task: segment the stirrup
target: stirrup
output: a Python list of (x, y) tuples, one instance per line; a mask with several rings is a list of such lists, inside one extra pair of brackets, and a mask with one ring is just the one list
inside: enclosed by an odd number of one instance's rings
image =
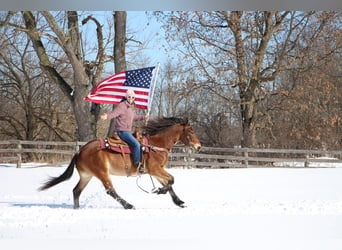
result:
[(137, 167), (138, 172), (139, 174), (143, 174), (144, 172), (144, 166), (140, 161)]

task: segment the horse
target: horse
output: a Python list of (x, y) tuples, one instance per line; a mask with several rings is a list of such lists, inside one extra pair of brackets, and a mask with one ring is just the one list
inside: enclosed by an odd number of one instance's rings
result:
[[(127, 166), (132, 175), (141, 176), (137, 168), (133, 166), (132, 158), (128, 155), (113, 152), (107, 149), (101, 149), (100, 144), (100, 139), (95, 139), (82, 146), (77, 153), (75, 153), (69, 165), (63, 173), (58, 177), (51, 177), (39, 188), (40, 192), (71, 178), (73, 174), (75, 166), (79, 174), (79, 181), (73, 189), (73, 195), (74, 209), (80, 208), (79, 201), (80, 195), (89, 182), (94, 176), (101, 181), (105, 189), (106, 193), (112, 197), (126, 209), (134, 209), (135, 207), (122, 198), (115, 190), (111, 180), (110, 175), (127, 176)], [(165, 194), (168, 192), (171, 196), (173, 203), (180, 207), (185, 207), (183, 202), (175, 193), (173, 189), (174, 177), (165, 170), (168, 160), (168, 155), (171, 149), (177, 142), (181, 141), (185, 145), (197, 151), (201, 148), (201, 144), (193, 129), (190, 125), (188, 119), (172, 117), (163, 117), (150, 120), (142, 128), (143, 134), (147, 137), (149, 142), (146, 146), (150, 148), (149, 153), (143, 153), (143, 157), (145, 168), (144, 174), (148, 174), (158, 180), (161, 185), (161, 187), (155, 189), (154, 193), (159, 194)]]

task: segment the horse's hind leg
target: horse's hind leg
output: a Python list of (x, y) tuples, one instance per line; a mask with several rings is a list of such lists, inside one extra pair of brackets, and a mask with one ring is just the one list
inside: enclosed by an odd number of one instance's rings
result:
[(101, 179), (102, 182), (106, 190), (107, 194), (108, 194), (114, 198), (117, 201), (126, 209), (133, 209), (134, 207), (134, 206), (130, 204), (118, 195), (115, 190), (109, 177), (107, 178)]
[(79, 207), (79, 198), (81, 194), (81, 193), (87, 185), (91, 179), (92, 177), (92, 175), (87, 175), (79, 173), (80, 175), (80, 179), (77, 185), (74, 187), (73, 192), (74, 205), (74, 209), (78, 209)]

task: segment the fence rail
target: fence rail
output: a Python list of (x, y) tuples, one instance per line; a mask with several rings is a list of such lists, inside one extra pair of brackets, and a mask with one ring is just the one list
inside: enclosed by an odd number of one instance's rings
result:
[[(169, 156), (169, 161), (168, 165), (171, 167), (183, 167), (192, 168), (196, 167), (224, 168), (257, 167), (331, 167), (342, 166), (342, 151), (306, 150), (282, 149), (268, 149), (246, 148), (223, 148), (203, 147), (199, 153), (193, 153), (187, 148), (179, 146), (175, 146)], [(57, 155), (65, 157), (65, 159), (70, 159), (71, 155), (77, 152), (86, 142), (58, 142), (36, 141), (28, 141), (13, 140), (9, 141), (0, 141), (0, 163), (9, 162), (15, 162), (19, 169), (22, 163), (31, 160), (51, 159), (51, 155)]]

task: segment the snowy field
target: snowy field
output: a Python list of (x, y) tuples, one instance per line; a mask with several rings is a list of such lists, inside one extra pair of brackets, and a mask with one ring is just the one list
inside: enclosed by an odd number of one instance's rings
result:
[[(71, 179), (43, 192), (36, 190), (47, 177), (60, 175), (65, 169), (65, 165), (57, 167), (45, 166), (41, 167), (37, 164), (24, 164), (20, 170), (11, 165), (0, 164), (0, 249), (81, 249), (160, 249), (263, 249), (290, 249), (313, 250), (342, 249), (342, 168), (312, 168), (308, 169), (270, 168), (228, 169), (171, 169), (167, 170), (175, 177), (175, 191), (188, 207), (180, 208), (173, 204), (169, 195), (159, 195), (143, 193), (136, 185), (136, 177), (112, 177), (117, 192), (129, 202), (136, 206), (136, 210), (125, 210), (106, 193), (98, 180), (93, 179), (81, 195), (80, 202), (81, 210), (73, 210), (72, 190), (78, 180), (77, 170)], [(143, 187), (150, 190), (152, 185), (148, 176), (142, 176), (139, 183)]]

